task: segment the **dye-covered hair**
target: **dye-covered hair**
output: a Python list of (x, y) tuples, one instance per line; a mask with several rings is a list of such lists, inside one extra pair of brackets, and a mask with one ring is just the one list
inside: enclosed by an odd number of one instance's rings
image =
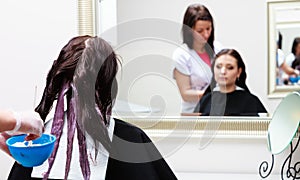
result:
[(246, 68), (243, 60), (239, 53), (234, 49), (223, 49), (218, 53), (217, 53), (215, 57), (211, 67), (212, 69), (212, 74), (213, 74), (210, 85), (206, 90), (204, 94), (204, 95), (210, 92), (216, 87), (216, 81), (214, 77), (214, 68), (217, 57), (218, 58), (223, 55), (229, 55), (235, 58), (237, 61), (238, 68), (241, 68), (242, 70), (240, 75), (238, 79), (236, 79), (235, 84), (240, 87), (244, 89), (245, 91), (250, 92), (246, 84), (246, 80), (247, 76), (246, 72)]
[[(50, 172), (55, 159), (61, 136), (63, 130), (64, 120), (64, 115), (67, 114), (68, 130), (68, 141), (67, 156), (65, 172), (65, 179), (67, 179), (70, 168), (72, 150), (73, 148), (73, 140), (76, 129), (79, 147), (80, 165), (84, 179), (90, 179), (90, 171), (86, 146), (86, 132), (92, 139), (96, 149), (95, 156), (97, 155), (99, 144), (100, 142), (110, 152), (110, 141), (106, 126), (109, 122), (113, 104), (117, 91), (117, 87), (115, 78), (118, 68), (118, 60), (111, 46), (105, 41), (99, 37), (83, 36), (79, 36), (70, 40), (62, 49), (57, 60), (55, 60), (47, 76), (46, 86), (41, 101), (35, 110), (39, 113), (42, 119), (45, 120), (52, 107), (54, 100), (58, 99), (53, 120), (51, 131), (57, 138), (54, 150), (49, 159), (49, 167), (47, 172), (44, 176), (44, 180), (48, 178)], [(67, 113), (64, 112), (64, 99), (67, 99)]]
[(46, 82), (46, 86), (44, 90), (42, 98), (39, 104), (35, 109), (40, 115), (43, 120), (45, 120), (51, 109), (53, 104), (54, 100), (57, 99), (59, 92), (63, 89), (62, 83), (70, 83), (72, 81), (75, 69), (85, 47), (85, 41), (91, 36), (81, 36), (79, 37), (75, 37), (68, 42), (62, 49), (59, 54), (57, 60), (54, 60), (53, 64), (47, 76)]
[(211, 34), (209, 38), (205, 47), (208, 53), (213, 54), (208, 52), (214, 52), (214, 21), (212, 16), (209, 11), (204, 5), (198, 4), (193, 4), (189, 6), (188, 7), (184, 15), (182, 30), (183, 42), (184, 43), (191, 49), (193, 49), (193, 44), (194, 40), (193, 33), (193, 28), (198, 20), (209, 21), (211, 22), (212, 28)]

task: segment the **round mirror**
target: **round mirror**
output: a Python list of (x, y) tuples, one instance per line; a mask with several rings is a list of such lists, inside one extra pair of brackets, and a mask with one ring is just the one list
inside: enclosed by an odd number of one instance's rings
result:
[(280, 103), (274, 113), (271, 121), (268, 128), (268, 145), (269, 149), (272, 153), (273, 154), (277, 154), (281, 152), (289, 145), (293, 138), (298, 128), (300, 117), (300, 96), (299, 92), (295, 92), (288, 94)]

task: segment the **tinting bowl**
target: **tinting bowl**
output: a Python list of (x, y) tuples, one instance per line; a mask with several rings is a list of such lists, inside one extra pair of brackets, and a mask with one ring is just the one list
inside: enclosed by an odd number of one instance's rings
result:
[(14, 159), (25, 167), (32, 167), (41, 165), (46, 160), (49, 158), (54, 148), (54, 143), (55, 145), (56, 138), (54, 135), (48, 134), (42, 134), (40, 137), (34, 140), (30, 141), (25, 141), (25, 139), (26, 135), (19, 135), (10, 137), (6, 142), (6, 143), (11, 154)]
[(289, 77), (290, 82), (293, 83), (297, 83), (299, 79), (300, 78), (296, 77), (290, 76), (292, 77)]

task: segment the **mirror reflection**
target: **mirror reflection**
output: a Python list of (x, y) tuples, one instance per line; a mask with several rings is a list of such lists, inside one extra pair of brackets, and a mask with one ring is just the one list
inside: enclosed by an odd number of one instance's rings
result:
[[(119, 100), (162, 110), (160, 113), (167, 115), (179, 115), (184, 112), (181, 106), (183, 99), (181, 92), (179, 92), (178, 84), (173, 77), (173, 69), (175, 61), (172, 57), (173, 53), (178, 47), (183, 45), (181, 30), (185, 12), (188, 6), (194, 4), (193, 2), (179, 3), (173, 5), (179, 8), (170, 9), (167, 13), (164, 4), (157, 7), (157, 12), (149, 11), (152, 5), (146, 6), (133, 7), (127, 4), (142, 4), (136, 1), (131, 1), (124, 3), (120, 1), (116, 1), (117, 5), (116, 12), (116, 24), (111, 26), (108, 30), (101, 32), (101, 36), (107, 39), (109, 35), (115, 34), (115, 38), (111, 38), (112, 44), (116, 50), (116, 52), (122, 56), (122, 70), (119, 75), (119, 91), (118, 100)], [(204, 2), (203, 4), (208, 6), (215, 20), (209, 23), (218, 27), (218, 31), (215, 35), (216, 40), (228, 47), (228, 42), (234, 44), (248, 63), (246, 68), (250, 71), (255, 71), (251, 64), (252, 58), (247, 57), (247, 53), (241, 49), (239, 44), (233, 41), (237, 35), (230, 30), (231, 33), (236, 35), (228, 35), (224, 27), (228, 27), (228, 21), (221, 21), (220, 16), (215, 13), (220, 12), (213, 3)], [(253, 83), (250, 83), (251, 90), (260, 96), (267, 96), (254, 89)], [(207, 77), (208, 80), (201, 90), (204, 92), (212, 77)], [(230, 40), (219, 40), (222, 36), (231, 37)], [(253, 72), (250, 72), (247, 80), (255, 77)], [(193, 112), (195, 107), (192, 107), (189, 112)], [(157, 22), (151, 22), (152, 19), (156, 19)], [(109, 8), (102, 8), (102, 12)], [(197, 98), (194, 105), (200, 100)], [(250, 43), (245, 43), (248, 48)], [(209, 72), (211, 68), (207, 68)], [(105, 4), (105, 1), (100, 2)]]
[[(268, 13), (269, 29), (269, 62), (274, 64), (269, 64), (270, 71), (269, 78), (269, 95), (273, 93), (277, 93), (288, 92), (295, 90), (300, 89), (300, 75), (299, 77), (300, 62), (300, 3), (298, 2), (293, 1), (289, 2), (269, 2), (268, 7), (269, 15)], [(275, 67), (273, 70), (274, 65), (275, 63)]]
[[(300, 69), (299, 62), (300, 59), (297, 59), (300, 55), (300, 6), (298, 7), (294, 7), (278, 8), (275, 15), (276, 23), (276, 29), (278, 36), (277, 43), (278, 53), (276, 57), (278, 63), (277, 67), (279, 70), (276, 81), (276, 85), (298, 85), (298, 78), (299, 72), (295, 71)], [(287, 65), (283, 65), (284, 62)], [(291, 67), (292, 69), (288, 69)]]
[[(202, 4), (206, 5), (210, 10), (214, 18), (215, 30), (215, 39), (219, 41), (225, 47), (237, 49), (241, 53), (245, 60), (247, 67), (247, 82), (250, 88), (261, 100), (271, 114), (273, 113), (283, 95), (298, 87), (293, 85), (276, 85), (276, 43), (278, 39), (278, 32), (276, 29), (276, 8), (283, 7), (295, 7), (296, 1), (255, 1), (255, 3), (239, 2), (232, 0), (222, 3), (203, 0)], [(142, 78), (137, 78), (135, 82), (136, 86), (132, 86), (128, 83), (120, 84), (120, 93), (118, 97), (121, 100), (130, 100), (130, 102), (148, 107), (152, 107), (151, 103), (156, 104), (158, 99), (157, 92), (161, 93), (160, 89), (166, 89), (164, 98), (166, 107), (171, 108), (166, 110), (166, 114), (171, 115), (179, 115), (181, 111), (180, 105), (182, 99), (172, 75), (172, 62), (170, 58), (176, 46), (167, 42), (158, 42), (159, 36), (154, 39), (146, 39), (144, 43), (139, 39), (132, 39), (132, 41), (121, 44), (117, 42), (124, 37), (120, 36), (120, 31), (116, 28), (111, 33), (116, 37), (109, 40), (117, 48), (117, 52), (122, 56), (122, 61), (125, 66), (132, 61), (142, 57), (137, 54), (151, 53), (152, 50), (157, 52), (156, 57), (147, 56), (149, 61), (158, 61), (152, 66), (164, 69), (170, 73), (156, 83), (152, 80), (158, 78), (148, 76), (148, 79), (142, 82)], [(102, 5), (109, 2), (114, 2), (112, 7), (106, 8), (101, 6), (98, 21), (98, 33), (102, 33), (118, 25), (136, 20), (153, 18), (160, 19), (182, 24), (185, 10), (192, 2), (175, 2), (168, 0), (159, 3), (155, 2), (151, 4), (144, 1), (130, 0), (126, 2), (115, 0), (113, 1), (101, 1)], [(167, 31), (166, 35), (170, 34), (177, 38), (176, 42), (182, 43), (181, 34), (181, 26)], [(255, 15), (251, 14), (245, 14), (245, 9), (254, 8), (260, 7)], [(283, 28), (279, 27), (284, 41), (288, 41), (287, 32)], [(159, 26), (145, 26), (146, 30), (159, 31)], [(121, 91), (125, 84), (125, 88), (130, 87), (131, 93), (125, 91)], [(144, 33), (141, 28), (137, 28), (141, 31), (133, 31), (136, 35)], [(292, 44), (283, 42), (281, 48), (285, 51), (287, 44)], [(109, 10), (109, 16), (100, 16)], [(241, 8), (233, 10), (232, 4)], [(229, 9), (226, 14), (221, 6)], [(153, 87), (157, 88), (154, 93), (150, 92)], [(120, 77), (125, 78), (125, 69)], [(242, 17), (232, 18), (241, 13)], [(287, 56), (291, 47), (288, 47), (288, 52), (284, 52)], [(270, 98), (272, 94), (278, 99)], [(152, 95), (156, 98), (151, 102)], [(253, 23), (258, 25), (253, 29)], [(161, 61), (166, 63), (160, 66)], [(171, 5), (175, 8), (167, 8)], [(150, 93), (144, 93), (145, 90)], [(240, 28), (232, 28), (237, 26)], [(267, 42), (270, 45), (266, 46)]]

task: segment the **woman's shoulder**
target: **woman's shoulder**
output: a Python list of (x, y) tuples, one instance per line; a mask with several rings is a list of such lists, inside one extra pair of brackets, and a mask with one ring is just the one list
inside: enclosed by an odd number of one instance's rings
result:
[(146, 138), (147, 142), (149, 139), (145, 132), (143, 130), (136, 126), (132, 124), (119, 119), (114, 118), (115, 121), (114, 134), (115, 135), (126, 140), (133, 142), (140, 142), (145, 140)]
[(203, 109), (208, 106), (211, 102), (210, 103), (211, 99), (212, 92), (207, 92), (209, 93), (204, 94), (199, 101), (195, 108), (194, 112), (199, 112), (203, 113)]
[(242, 90), (237, 90), (235, 91), (237, 95), (238, 93), (239, 95), (239, 99), (243, 99), (243, 100), (248, 102), (251, 103), (251, 102), (253, 103), (262, 104), (259, 98), (255, 95), (249, 92)]
[(185, 57), (187, 58), (191, 56), (191, 52), (192, 50), (185, 44), (183, 44), (179, 46), (174, 50), (173, 54), (173, 58)]
[(257, 99), (259, 98), (255, 95), (247, 91), (243, 90), (238, 90), (234, 91), (234, 94), (239, 96), (240, 97), (248, 98), (253, 99)]
[(133, 131), (139, 132), (143, 132), (143, 130), (136, 126), (128, 122), (126, 122), (122, 120), (115, 118), (114, 117), (115, 123), (115, 128), (126, 129)]
[[(214, 91), (210, 91), (212, 92), (208, 92), (203, 95), (200, 100), (201, 101), (203, 101), (209, 98), (209, 100), (213, 92), (214, 93), (216, 92)], [(209, 86), (208, 88), (210, 88)]]
[(235, 92), (236, 96), (235, 97), (240, 103), (244, 104), (247, 108), (247, 113), (252, 111), (256, 113), (267, 113), (267, 111), (266, 109), (260, 100), (257, 96), (249, 92), (242, 90), (236, 90)]
[(295, 55), (293, 53), (289, 53), (286, 57), (286, 60), (294, 60), (295, 59)]

